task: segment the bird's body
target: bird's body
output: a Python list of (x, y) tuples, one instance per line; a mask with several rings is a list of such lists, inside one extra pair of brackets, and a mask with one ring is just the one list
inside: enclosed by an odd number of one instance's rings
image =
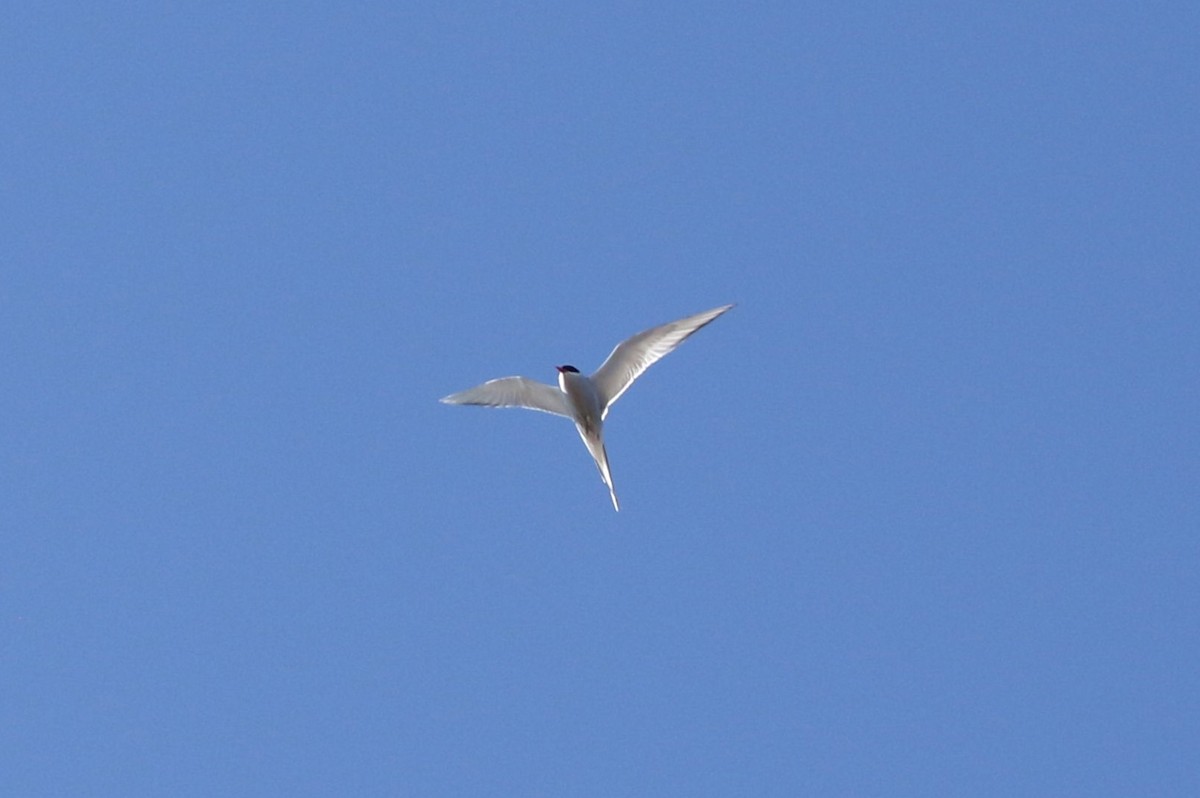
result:
[(443, 398), (443, 403), (523, 407), (570, 418), (596, 464), (616, 510), (620, 509), (612, 480), (603, 438), (603, 423), (612, 405), (647, 368), (672, 351), (688, 337), (730, 309), (732, 304), (718, 308), (644, 331), (618, 344), (598, 370), (589, 377), (570, 365), (558, 366), (558, 388), (523, 377), (500, 378)]
[(619, 511), (619, 504), (612, 481), (602, 432), (604, 412), (597, 389), (591, 379), (581, 374), (571, 366), (560, 366), (558, 378), (560, 388), (572, 409), (573, 420), (580, 436), (599, 469), (603, 481), (610, 491), (610, 495), (615, 509)]

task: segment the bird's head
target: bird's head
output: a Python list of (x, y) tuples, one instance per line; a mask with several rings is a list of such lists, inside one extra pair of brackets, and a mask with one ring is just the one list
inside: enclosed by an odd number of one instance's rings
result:
[(567, 380), (570, 375), (579, 375), (578, 369), (571, 365), (560, 365), (556, 367), (558, 374), (558, 383), (560, 388), (563, 392), (567, 392)]

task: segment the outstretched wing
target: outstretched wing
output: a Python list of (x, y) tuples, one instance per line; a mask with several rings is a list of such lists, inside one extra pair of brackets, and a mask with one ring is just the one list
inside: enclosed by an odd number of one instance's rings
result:
[(597, 390), (604, 417), (611, 406), (646, 369), (679, 346), (684, 340), (731, 308), (730, 304), (644, 331), (618, 344), (591, 378)]
[(491, 406), (496, 407), (518, 407), (531, 409), (571, 418), (571, 414), (566, 397), (558, 388), (519, 376), (513, 376), (492, 380), (464, 391), (445, 396), (440, 401), (447, 404)]

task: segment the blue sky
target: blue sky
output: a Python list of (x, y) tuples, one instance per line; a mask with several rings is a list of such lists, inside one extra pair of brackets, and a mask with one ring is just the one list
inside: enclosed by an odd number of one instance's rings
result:
[[(1194, 3), (642, 4), (93, 4), (45, 2), (11, 9), (0, 36), (4, 189), (0, 211), (0, 545), (0, 769), (9, 796), (626, 795), (1194, 795), (1200, 792), (1200, 422), (1200, 97), (1199, 13)], [(509, 373), (552, 381), (559, 362), (591, 370), (627, 334), (727, 302), (739, 305), (646, 374), (611, 414), (605, 434), (623, 510), (617, 515), (571, 425), (543, 414), (441, 406), (437, 397)]]

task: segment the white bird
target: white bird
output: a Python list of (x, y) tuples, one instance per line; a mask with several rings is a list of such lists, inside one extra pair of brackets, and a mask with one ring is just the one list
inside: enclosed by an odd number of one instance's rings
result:
[(597, 371), (588, 378), (572, 365), (558, 365), (558, 388), (520, 376), (506, 377), (492, 380), (467, 390), (444, 397), (440, 401), (447, 404), (520, 407), (559, 415), (573, 420), (580, 436), (599, 469), (604, 484), (608, 487), (614, 508), (619, 511), (619, 504), (611, 476), (602, 433), (603, 423), (611, 407), (638, 377), (656, 362), (675, 349), (691, 335), (734, 306), (730, 304), (646, 330), (618, 344)]

